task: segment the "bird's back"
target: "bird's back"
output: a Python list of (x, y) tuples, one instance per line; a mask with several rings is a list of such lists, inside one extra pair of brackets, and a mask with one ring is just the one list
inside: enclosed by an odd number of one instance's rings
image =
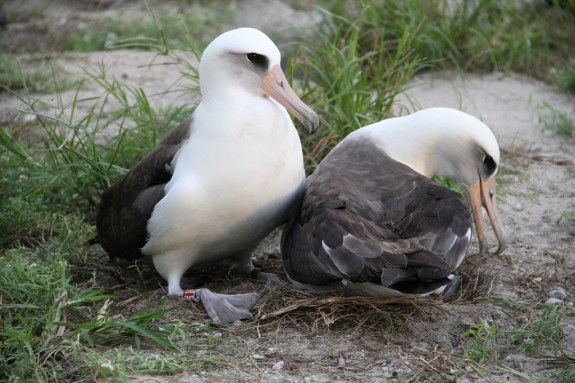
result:
[(308, 178), (300, 212), (286, 229), (282, 243), (282, 251), (285, 269), (291, 278), (303, 283), (320, 285), (343, 279), (381, 283), (386, 286), (411, 278), (441, 278), (450, 273), (460, 262), (470, 242), (471, 217), (468, 210), (459, 194), (442, 187), (403, 164), (392, 159), (366, 139), (345, 140), (326, 157), (315, 172)]

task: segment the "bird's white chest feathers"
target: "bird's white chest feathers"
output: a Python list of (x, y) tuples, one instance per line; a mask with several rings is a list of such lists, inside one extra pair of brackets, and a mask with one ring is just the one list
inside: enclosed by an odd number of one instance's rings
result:
[(260, 98), (243, 105), (227, 105), (217, 112), (200, 103), (194, 115), (191, 137), (181, 148), (175, 159), (173, 177), (166, 187), (166, 195), (156, 206), (148, 223), (149, 240), (143, 249), (144, 253), (153, 255), (169, 251), (186, 251), (190, 257), (205, 258), (226, 256), (231, 253), (249, 250), (268, 233), (285, 220), (287, 212), (301, 191), (305, 177), (301, 145), (297, 132), (284, 108), (271, 99)]

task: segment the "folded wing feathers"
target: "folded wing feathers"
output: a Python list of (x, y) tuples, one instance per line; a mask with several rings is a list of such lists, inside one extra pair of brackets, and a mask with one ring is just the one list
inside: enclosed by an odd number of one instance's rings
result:
[(320, 279), (324, 281), (345, 278), (354, 281), (380, 281), (385, 286), (416, 276), (442, 278), (457, 267), (465, 254), (470, 238), (468, 234), (471, 223), (470, 214), (459, 195), (443, 188), (404, 165), (393, 160), (369, 143), (351, 141), (330, 153), (313, 175), (309, 177), (300, 215), (295, 219), (287, 235), (288, 242), (298, 242), (302, 252), (293, 252), (293, 248), (286, 248), (283, 259), (298, 258), (285, 270), (291, 275), (297, 274), (302, 282), (320, 284)]

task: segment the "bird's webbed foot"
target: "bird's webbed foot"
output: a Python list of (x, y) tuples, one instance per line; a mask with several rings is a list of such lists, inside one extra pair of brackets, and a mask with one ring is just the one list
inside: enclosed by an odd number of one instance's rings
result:
[(218, 325), (225, 325), (241, 319), (251, 319), (252, 315), (249, 311), (250, 308), (260, 296), (258, 293), (231, 294), (221, 294), (215, 293), (206, 288), (202, 288), (195, 290), (186, 290), (183, 295), (185, 299), (191, 300), (202, 303), (214, 323)]

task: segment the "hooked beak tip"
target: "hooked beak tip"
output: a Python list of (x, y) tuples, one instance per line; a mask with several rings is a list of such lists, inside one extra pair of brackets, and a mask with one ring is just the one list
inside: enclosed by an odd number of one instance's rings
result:
[(317, 131), (319, 127), (319, 117), (314, 113), (312, 114), (306, 118), (305, 123), (304, 125), (308, 133), (311, 134)]
[(503, 239), (502, 238), (499, 242), (499, 246), (497, 250), (495, 251), (494, 255), (498, 255), (502, 253), (506, 250), (507, 246), (507, 242)]

